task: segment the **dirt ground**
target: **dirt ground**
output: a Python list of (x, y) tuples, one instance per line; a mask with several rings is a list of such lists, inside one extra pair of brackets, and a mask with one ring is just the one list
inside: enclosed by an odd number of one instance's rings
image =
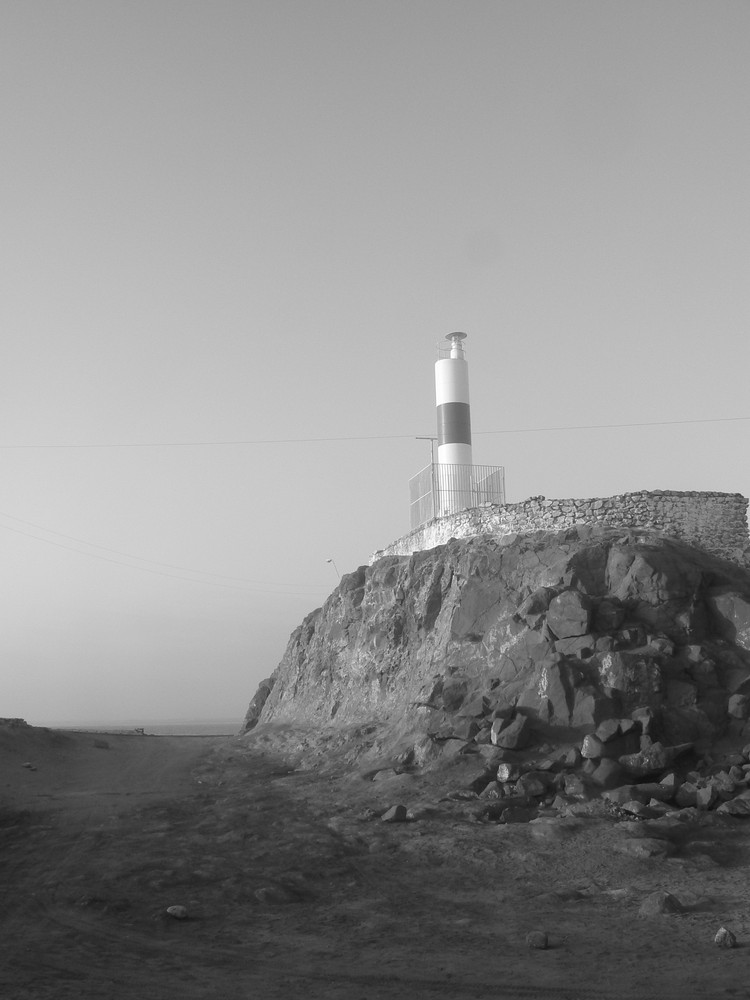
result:
[[(279, 999), (344, 1000), (587, 998), (750, 998), (750, 821), (694, 814), (657, 827), (622, 820), (597, 808), (564, 818), (549, 811), (531, 823), (499, 824), (477, 821), (477, 800), (445, 797), (450, 791), (465, 788), (471, 763), (456, 756), (423, 773), (397, 773), (378, 760), (375, 738), (367, 729), (322, 738), (277, 727), (235, 739), (77, 734), (0, 726), (0, 995), (9, 1000), (127, 1000)], [(686, 907), (679, 913), (639, 916), (642, 900), (660, 888), (674, 894)], [(379, 814), (400, 802), (416, 817), (408, 822), (384, 823)], [(717, 949), (713, 937), (723, 924), (738, 937), (736, 949)], [(535, 929), (548, 934), (549, 948), (531, 949), (525, 936)], [(184, 905), (188, 919), (175, 919), (165, 910)], [(639, 849), (657, 840), (664, 846), (655, 854)]]

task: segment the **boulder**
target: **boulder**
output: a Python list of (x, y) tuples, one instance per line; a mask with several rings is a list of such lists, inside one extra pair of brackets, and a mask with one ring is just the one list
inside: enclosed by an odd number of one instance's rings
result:
[(686, 566), (676, 551), (658, 546), (643, 545), (636, 552), (628, 545), (614, 545), (610, 551), (607, 567), (608, 595), (627, 605), (629, 617), (648, 626), (652, 631), (691, 639), (703, 634), (706, 616), (702, 604), (697, 603), (695, 595), (700, 591), (702, 576), (700, 566), (695, 563)]
[(652, 708), (645, 706), (640, 706), (631, 711), (630, 716), (632, 720), (639, 728), (640, 733), (644, 736), (651, 738), (655, 738), (658, 727), (658, 719), (656, 713)]
[(259, 722), (263, 708), (273, 688), (275, 681), (274, 676), (261, 681), (250, 703), (244, 720), (243, 731), (248, 731), (254, 728)]
[(593, 735), (588, 735), (584, 737), (581, 747), (581, 756), (585, 759), (592, 759), (597, 760), (605, 756), (605, 745)]
[(636, 786), (628, 785), (622, 785), (606, 790), (603, 794), (603, 798), (617, 805), (623, 805), (632, 801), (640, 801), (645, 804), (646, 800), (646, 796), (641, 793)]
[(573, 702), (570, 717), (570, 725), (575, 727), (596, 726), (613, 713), (614, 709), (611, 699), (603, 692), (592, 685), (583, 685), (576, 688), (573, 694)]
[(580, 776), (573, 774), (566, 774), (564, 777), (564, 791), (565, 795), (571, 798), (582, 800), (588, 798), (588, 793), (585, 785)]
[(481, 727), (475, 718), (460, 718), (452, 725), (452, 735), (458, 739), (467, 742), (474, 739), (477, 734), (481, 731)]
[(680, 780), (674, 772), (665, 775), (660, 779), (659, 784), (670, 796), (674, 795), (681, 782)]
[(509, 763), (505, 762), (499, 764), (496, 777), (499, 782), (504, 783), (515, 782), (522, 776), (522, 769), (520, 765), (516, 763)]
[(750, 716), (750, 697), (744, 694), (734, 694), (729, 697), (727, 708), (727, 713), (730, 717), (745, 720)]
[(620, 736), (605, 743), (594, 734), (585, 736), (581, 748), (582, 757), (590, 759), (617, 759), (624, 755), (638, 752), (640, 744), (640, 738), (636, 732), (632, 732), (625, 736)]
[(553, 588), (547, 587), (539, 587), (526, 598), (521, 604), (516, 612), (516, 616), (525, 620), (529, 627), (535, 628), (546, 612), (556, 592)]
[(441, 694), (441, 701), (443, 709), (448, 712), (458, 712), (461, 708), (466, 698), (468, 690), (468, 683), (466, 679), (460, 678), (451, 678), (443, 683)]
[(746, 651), (750, 651), (750, 587), (746, 593), (740, 592), (732, 586), (714, 587), (709, 593), (706, 600), (713, 622), (721, 636)]
[(707, 780), (706, 784), (711, 786), (715, 790), (717, 795), (726, 798), (733, 797), (738, 791), (738, 785), (740, 782), (744, 783), (744, 773), (738, 768), (732, 768), (733, 774), (724, 770), (719, 771), (711, 775)]
[(621, 766), (617, 761), (605, 758), (601, 760), (596, 768), (590, 775), (592, 782), (600, 788), (613, 788), (621, 782), (623, 775), (623, 770)]
[(542, 664), (538, 692), (540, 698), (546, 698), (549, 706), (548, 715), (548, 721), (553, 724), (569, 725), (574, 699), (574, 679), (568, 665), (562, 661), (556, 660)]
[(712, 808), (718, 799), (718, 793), (716, 788), (710, 785), (699, 786), (696, 790), (695, 795), (695, 806), (700, 810), (708, 810)]
[(616, 718), (610, 718), (603, 721), (597, 728), (594, 735), (601, 743), (605, 744), (615, 739), (621, 735), (621, 729), (620, 720)]
[(661, 668), (657, 659), (644, 652), (624, 651), (615, 651), (597, 655), (601, 683), (605, 692), (616, 698), (623, 714), (628, 714), (634, 709), (641, 706), (652, 707), (660, 705), (663, 701), (664, 683)]
[(489, 697), (485, 695), (479, 695), (462, 705), (458, 714), (464, 717), (475, 719), (480, 719), (489, 713), (491, 704)]
[(631, 799), (621, 804), (620, 808), (622, 812), (627, 813), (642, 820), (653, 818), (659, 814), (638, 799)]
[(479, 797), (483, 799), (490, 799), (492, 800), (502, 798), (502, 789), (499, 783), (492, 779), (479, 794)]
[(717, 814), (728, 815), (740, 818), (745, 818), (750, 817), (750, 790), (745, 790), (738, 795), (722, 803), (716, 810)]
[(677, 788), (673, 788), (668, 784), (652, 782), (640, 782), (633, 786), (639, 796), (643, 796), (645, 801), (649, 801), (656, 800), (662, 802), (670, 802)]
[(494, 779), (492, 772), (485, 766), (471, 767), (465, 781), (465, 787), (479, 794)]
[(592, 614), (593, 603), (590, 597), (576, 590), (566, 590), (559, 594), (551, 600), (547, 611), (546, 624), (557, 640), (578, 636), (585, 636), (589, 631)]
[(718, 947), (726, 949), (736, 948), (737, 944), (737, 939), (733, 932), (722, 926), (717, 932), (714, 938), (714, 944)]
[(381, 817), (381, 821), (385, 823), (406, 822), (407, 818), (407, 810), (405, 806), (401, 804), (396, 804), (386, 810)]
[(503, 746), (497, 742), (501, 732), (510, 725), (510, 719), (501, 716), (493, 721), (490, 728), (490, 732), (491, 744), (494, 746)]
[(626, 772), (637, 777), (644, 777), (664, 771), (680, 756), (692, 748), (690, 743), (677, 746), (665, 747), (660, 743), (656, 742), (636, 753), (625, 755), (619, 758), (619, 762)]
[(675, 803), (680, 809), (695, 807), (697, 804), (698, 786), (693, 782), (685, 781), (677, 789), (674, 796)]
[(533, 731), (531, 720), (526, 715), (519, 715), (497, 733), (494, 741), (497, 746), (508, 749), (524, 749), (532, 743)]
[(520, 778), (516, 783), (516, 793), (524, 796), (530, 799), (545, 797), (549, 788), (549, 783), (537, 774), (531, 773), (527, 773)]

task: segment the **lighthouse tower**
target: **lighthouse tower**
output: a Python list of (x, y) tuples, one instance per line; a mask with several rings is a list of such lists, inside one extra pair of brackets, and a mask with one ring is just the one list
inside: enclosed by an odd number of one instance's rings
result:
[(442, 343), (438, 346), (438, 359), (435, 365), (435, 381), (437, 428), (437, 462), (432, 450), (430, 465), (410, 479), (410, 520), (412, 530), (436, 518), (446, 517), (483, 504), (503, 504), (505, 500), (504, 468), (496, 466), (477, 466), (473, 465), (468, 370), (464, 349), (465, 333), (455, 332), (447, 335), (448, 346)]

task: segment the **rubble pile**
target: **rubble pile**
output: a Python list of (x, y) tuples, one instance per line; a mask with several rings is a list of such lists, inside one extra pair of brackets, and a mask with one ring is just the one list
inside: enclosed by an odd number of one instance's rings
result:
[[(721, 751), (694, 743), (665, 744), (659, 740), (658, 715), (649, 709), (636, 709), (630, 717), (606, 719), (592, 732), (564, 746), (544, 741), (551, 731), (521, 714), (512, 719), (504, 710), (492, 710), (487, 699), (468, 705), (454, 728), (448, 724), (418, 741), (393, 764), (396, 772), (433, 766), (457, 755), (476, 762), (452, 797), (477, 800), (476, 819), (500, 822), (530, 821), (542, 810), (553, 810), (560, 815), (586, 815), (602, 811), (641, 819), (652, 819), (678, 810), (709, 811), (739, 817), (750, 816), (750, 744)], [(458, 734), (467, 732), (466, 718), (473, 735), (467, 741)]]

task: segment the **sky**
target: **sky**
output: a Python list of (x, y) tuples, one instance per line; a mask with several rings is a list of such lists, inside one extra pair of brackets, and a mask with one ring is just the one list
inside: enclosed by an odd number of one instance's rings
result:
[(436, 433), (433, 368), (437, 343), (453, 330), (466, 331), (476, 464), (504, 465), (509, 503), (531, 497), (594, 497), (650, 489), (750, 492), (750, 280), (750, 5), (743, 0), (174, 0), (8, 0), (0, 6), (0, 255), (0, 714), (41, 724), (241, 719), (259, 682), (276, 668), (292, 630), (354, 569), (409, 529), (408, 479), (429, 462), (429, 444), (415, 438)]

